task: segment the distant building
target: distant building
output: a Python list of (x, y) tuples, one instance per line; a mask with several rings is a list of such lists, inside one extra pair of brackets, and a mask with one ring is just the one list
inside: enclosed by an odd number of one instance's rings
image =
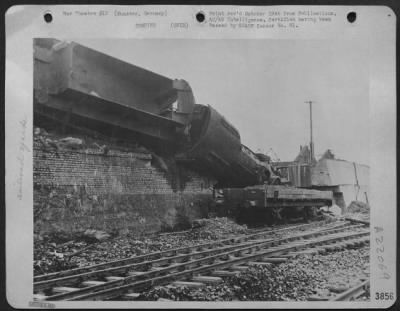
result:
[(327, 150), (321, 158), (312, 169), (312, 187), (324, 190), (332, 190), (334, 194), (334, 198), (335, 204), (339, 206), (344, 210), (353, 201), (360, 201), (368, 204), (368, 197), (370, 192), (369, 185), (369, 166), (343, 160), (336, 159), (330, 150)]
[[(308, 146), (306, 145), (304, 146), (300, 146), (300, 151), (294, 161), (297, 164), (310, 164), (310, 154), (311, 152)], [(316, 163), (316, 160), (314, 156), (311, 163)]]

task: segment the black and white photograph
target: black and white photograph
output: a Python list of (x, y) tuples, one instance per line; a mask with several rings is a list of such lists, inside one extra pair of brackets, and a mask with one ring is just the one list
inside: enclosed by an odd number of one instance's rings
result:
[[(372, 119), (377, 117), (372, 91), (374, 65), (382, 60), (382, 54), (371, 52), (371, 42), (363, 34), (350, 37), (266, 37), (186, 38), (154, 37), (128, 38), (72, 34), (65, 36), (49, 31), (49, 35), (36, 35), (31, 37), (31, 121), (21, 121), (19, 126), (31, 142), (19, 144), (33, 168), (23, 176), (31, 181), (32, 225), (30, 235), (33, 254), (30, 264), (33, 278), (31, 305), (56, 306), (58, 302), (82, 301), (119, 302), (132, 307), (139, 302), (203, 302), (226, 303), (261, 302), (306, 302), (308, 306), (340, 301), (368, 304), (372, 301), (395, 299), (394, 292), (371, 291), (371, 269), (383, 280), (395, 277), (385, 270), (392, 260), (376, 251), (379, 235), (390, 230), (373, 224), (373, 210), (379, 208), (372, 178), (378, 169), (371, 146), (387, 148), (379, 133), (395, 140), (395, 133), (373, 131)], [(273, 28), (278, 18), (290, 28), (303, 27), (314, 18), (323, 21), (338, 18), (334, 10), (278, 10), (267, 13), (242, 13), (211, 9), (200, 11), (206, 21), (194, 21), (212, 29), (237, 22), (237, 27)], [(363, 27), (363, 14), (343, 14), (344, 27)], [(161, 18), (170, 11), (152, 9), (153, 15)], [(21, 200), (24, 194), (21, 189), (16, 196)]]

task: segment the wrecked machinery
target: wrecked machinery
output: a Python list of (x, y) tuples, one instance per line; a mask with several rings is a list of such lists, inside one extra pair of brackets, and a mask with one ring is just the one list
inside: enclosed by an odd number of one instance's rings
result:
[[(142, 145), (159, 155), (171, 158), (192, 168), (213, 176), (219, 182), (217, 194), (228, 187), (243, 189), (243, 187), (279, 183), (279, 178), (274, 173), (267, 161), (242, 144), (239, 131), (211, 106), (197, 104), (189, 83), (184, 80), (171, 79), (125, 62), (76, 43), (46, 38), (34, 39), (34, 112), (35, 124), (61, 127), (61, 131), (67, 128), (89, 129), (111, 138), (115, 141)], [(291, 195), (292, 204), (296, 199), (296, 195)]]
[(259, 160), (254, 153), (241, 144), (239, 131), (211, 106), (196, 104), (190, 85), (184, 80), (174, 80), (127, 63), (78, 44), (52, 39), (35, 39), (34, 44), (34, 110), (37, 123), (50, 123), (54, 126), (68, 127), (73, 126), (89, 128), (120, 141), (138, 143), (163, 156), (172, 156), (178, 161), (212, 175), (219, 181), (220, 185), (243, 186), (259, 184), (269, 179), (271, 172), (269, 165)]

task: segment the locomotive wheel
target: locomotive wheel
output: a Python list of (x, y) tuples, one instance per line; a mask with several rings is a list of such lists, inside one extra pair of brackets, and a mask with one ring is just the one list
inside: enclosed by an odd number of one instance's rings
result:
[(303, 210), (304, 221), (308, 223), (309, 222), (317, 217), (317, 213), (318, 209), (315, 207), (306, 206)]
[(273, 207), (272, 210), (272, 222), (275, 224), (286, 223), (287, 221), (287, 220), (283, 213), (284, 209), (283, 207)]

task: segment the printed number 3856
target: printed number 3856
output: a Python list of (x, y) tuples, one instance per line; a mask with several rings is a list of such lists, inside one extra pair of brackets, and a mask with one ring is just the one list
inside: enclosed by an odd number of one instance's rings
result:
[(393, 300), (394, 298), (394, 293), (392, 292), (388, 293), (390, 292), (377, 292), (375, 295), (375, 299), (378, 300)]

